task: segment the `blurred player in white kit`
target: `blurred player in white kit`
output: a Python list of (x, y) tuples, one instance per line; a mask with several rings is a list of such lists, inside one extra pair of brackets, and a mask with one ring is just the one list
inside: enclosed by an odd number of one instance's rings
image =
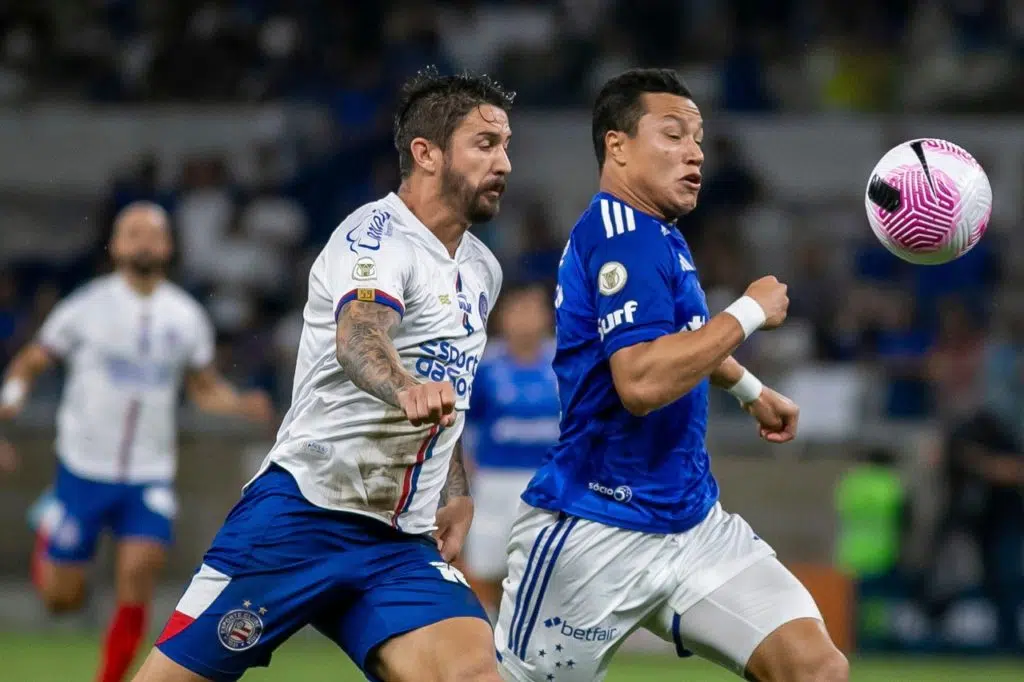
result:
[(35, 340), (22, 349), (10, 363), (0, 395), (0, 418), (12, 418), (20, 412), (36, 377), (60, 360), (69, 371), (57, 416), (57, 474), (51, 497), (44, 504), (32, 566), (32, 579), (47, 608), (55, 613), (78, 610), (85, 602), (88, 563), (93, 557), (100, 534), (108, 529), (116, 540), (116, 610), (106, 635), (98, 682), (121, 682), (145, 632), (148, 606), (172, 539), (172, 526), (177, 506), (173, 486), (176, 469), (176, 414), (182, 379), (192, 401), (203, 411), (269, 423), (274, 417), (270, 399), (263, 391), (238, 392), (214, 370), (214, 331), (200, 304), (165, 277), (173, 249), (168, 218), (161, 206), (142, 202), (129, 205), (117, 216), (109, 248), (116, 272), (96, 278), (60, 302), (51, 312)]

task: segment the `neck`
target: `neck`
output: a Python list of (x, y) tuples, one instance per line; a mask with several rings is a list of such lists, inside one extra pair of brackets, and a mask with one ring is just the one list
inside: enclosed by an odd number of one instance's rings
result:
[(141, 275), (128, 270), (122, 270), (120, 273), (124, 280), (132, 290), (141, 295), (148, 296), (152, 294), (161, 282), (163, 278), (162, 274), (145, 275)]
[(607, 170), (602, 172), (599, 187), (600, 191), (613, 195), (633, 208), (666, 222), (671, 222), (670, 218), (650, 200), (642, 196), (619, 174)]
[(425, 182), (418, 182), (412, 178), (407, 178), (400, 186), (398, 195), (418, 220), (439, 239), (453, 258), (469, 226), (469, 222), (443, 200), (437, 201), (438, 193), (434, 188), (427, 187)]

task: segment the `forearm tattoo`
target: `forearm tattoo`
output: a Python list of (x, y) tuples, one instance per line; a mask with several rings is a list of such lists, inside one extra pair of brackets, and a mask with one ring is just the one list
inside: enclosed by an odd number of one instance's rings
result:
[(453, 497), (464, 496), (470, 496), (469, 484), (464, 462), (461, 440), (457, 442), (453, 452), (449, 468), (447, 480), (441, 492), (441, 505), (444, 506)]
[(336, 339), (337, 360), (349, 379), (360, 389), (395, 407), (400, 407), (397, 396), (400, 391), (418, 383), (403, 367), (390, 335), (391, 331), (400, 323), (400, 316), (396, 311), (384, 305), (372, 302), (352, 301), (345, 305), (338, 320)]

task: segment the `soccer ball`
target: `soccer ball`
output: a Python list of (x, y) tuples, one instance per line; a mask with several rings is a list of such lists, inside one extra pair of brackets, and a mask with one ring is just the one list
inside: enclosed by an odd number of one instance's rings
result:
[(945, 140), (927, 138), (907, 141), (889, 150), (873, 169), (865, 193), (865, 205), (870, 226), (875, 235), (891, 253), (910, 263), (933, 265), (945, 263), (961, 256), (975, 246), (984, 234), (991, 214), (992, 192), (986, 173), (977, 161), (964, 149)]

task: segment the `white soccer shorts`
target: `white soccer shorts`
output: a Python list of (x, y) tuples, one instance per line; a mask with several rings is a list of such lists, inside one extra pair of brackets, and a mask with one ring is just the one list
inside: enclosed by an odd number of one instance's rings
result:
[(506, 554), (511, 529), (517, 518), (521, 495), (532, 478), (533, 472), (528, 470), (479, 468), (473, 477), (472, 488), (475, 508), (473, 522), (470, 529), (464, 554), (467, 568), (475, 577), (497, 582), (506, 576)]
[(495, 637), (502, 675), (509, 682), (589, 682), (603, 680), (613, 654), (628, 635), (641, 626), (674, 645), (680, 657), (696, 653), (741, 675), (754, 649), (775, 629), (797, 618), (822, 618), (808, 590), (777, 560), (773, 549), (757, 536), (742, 517), (725, 512), (717, 503), (704, 521), (684, 533), (664, 535), (635, 532), (522, 505), (510, 537), (508, 570)]

